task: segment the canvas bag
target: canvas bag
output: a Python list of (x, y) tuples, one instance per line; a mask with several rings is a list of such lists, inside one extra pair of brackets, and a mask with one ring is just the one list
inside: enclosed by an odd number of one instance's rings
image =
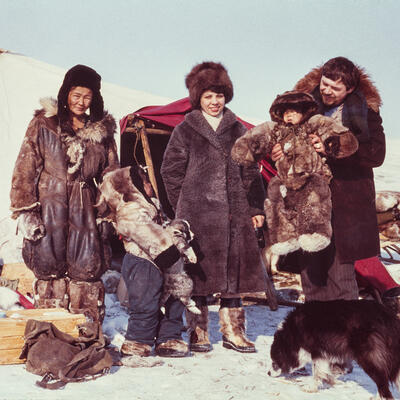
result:
[(96, 378), (108, 372), (113, 364), (112, 356), (105, 347), (105, 341), (99, 322), (90, 322), (79, 326), (79, 337), (75, 338), (59, 330), (51, 322), (31, 320), (27, 321), (24, 337), (25, 343), (19, 359), (26, 359), (26, 367), (27, 371), (43, 376), (42, 381), (35, 382), (38, 386), (49, 389), (60, 389), (70, 382), (77, 382)]

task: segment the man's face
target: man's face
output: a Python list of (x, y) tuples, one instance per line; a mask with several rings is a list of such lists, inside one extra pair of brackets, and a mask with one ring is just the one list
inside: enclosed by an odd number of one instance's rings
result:
[(344, 83), (339, 79), (335, 81), (330, 79), (323, 75), (320, 82), (320, 95), (321, 93), (323, 103), (328, 106), (336, 106), (342, 103), (346, 96), (354, 90), (355, 88), (347, 89)]

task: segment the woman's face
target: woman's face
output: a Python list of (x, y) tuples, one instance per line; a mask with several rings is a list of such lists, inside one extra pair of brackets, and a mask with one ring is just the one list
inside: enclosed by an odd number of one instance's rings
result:
[(225, 97), (223, 93), (218, 93), (208, 90), (201, 95), (200, 102), (201, 109), (206, 113), (211, 116), (216, 117), (222, 112), (225, 105)]
[(78, 87), (72, 87), (68, 95), (68, 106), (71, 113), (77, 116), (82, 116), (87, 110), (90, 106), (92, 101), (93, 94), (91, 89), (84, 87), (76, 86)]

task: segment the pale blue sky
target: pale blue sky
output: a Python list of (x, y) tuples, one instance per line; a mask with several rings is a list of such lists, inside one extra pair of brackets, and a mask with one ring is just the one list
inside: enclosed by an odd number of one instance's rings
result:
[(238, 114), (263, 120), (268, 118), (268, 108), (277, 94), (292, 88), (295, 82), (312, 68), (335, 56), (345, 56), (366, 69), (379, 88), (384, 104), (381, 111), (387, 136), (400, 136), (399, 112), (400, 30), (400, 0), (394, 0), (212, 0), (164, 0), (115, 0), (111, 1), (99, 0), (0, 0), (0, 47), (52, 64), (66, 68), (81, 63), (92, 66), (109, 82), (175, 99), (187, 96), (183, 78), (194, 64), (206, 60), (221, 61), (227, 68), (234, 84), (235, 96), (229, 107)]

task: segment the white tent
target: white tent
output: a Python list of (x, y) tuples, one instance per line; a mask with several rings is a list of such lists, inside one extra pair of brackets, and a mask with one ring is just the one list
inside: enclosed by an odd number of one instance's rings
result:
[[(21, 238), (15, 235), (16, 228), (15, 221), (11, 220), (9, 209), (10, 204), (9, 197), (13, 168), (27, 127), (33, 115), (34, 110), (40, 108), (39, 99), (43, 97), (56, 97), (63, 80), (66, 70), (20, 55), (5, 51), (0, 49), (0, 134), (2, 138), (0, 152), (0, 263), (20, 261), (21, 256), (20, 251), (16, 250), (20, 248)], [(171, 102), (169, 99), (103, 82), (102, 83), (102, 94), (104, 99), (105, 107), (117, 120), (137, 109), (150, 105), (161, 105)]]

